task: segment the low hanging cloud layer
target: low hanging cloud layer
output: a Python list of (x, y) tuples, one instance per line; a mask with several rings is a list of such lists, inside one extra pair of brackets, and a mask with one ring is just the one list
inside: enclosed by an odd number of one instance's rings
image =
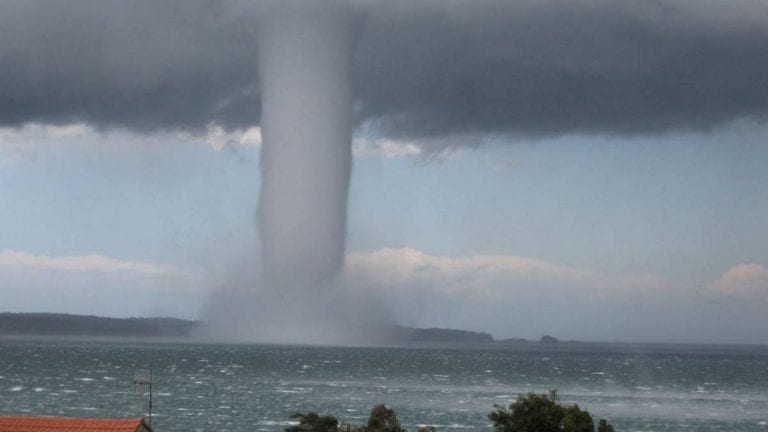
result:
[(711, 289), (716, 292), (732, 296), (746, 298), (758, 301), (768, 301), (768, 268), (760, 264), (752, 263), (736, 265), (728, 270), (717, 280), (710, 285)]
[[(757, 0), (661, 0), (652, 2), (637, 0), (518, 1), (494, 0), (350, 0), (357, 9), (362, 23), (352, 67), (357, 122), (366, 133), (381, 138), (420, 138), (461, 134), (510, 134), (540, 136), (574, 133), (643, 134), (679, 130), (706, 130), (736, 119), (765, 120), (768, 113), (768, 56), (768, 3)], [(213, 1), (73, 1), (13, 0), (0, 2), (0, 125), (19, 126), (29, 122), (61, 124), (83, 122), (98, 128), (121, 127), (142, 131), (177, 129), (205, 132), (210, 125), (245, 130), (258, 125), (260, 116), (256, 53), (257, 29), (269, 7), (269, 2)]]
[(400, 248), (351, 253), (347, 260), (347, 276), (355, 286), (364, 286), (385, 294), (401, 316), (395, 317), (401, 322), (419, 326), (450, 326), (491, 332), (497, 337), (517, 337), (538, 338), (543, 333), (552, 333), (560, 337), (574, 339), (671, 342), (676, 341), (766, 343), (768, 339), (762, 330), (768, 322), (764, 309), (768, 306), (768, 270), (760, 264), (739, 264), (725, 270), (716, 281), (699, 285), (689, 282), (672, 281), (658, 274), (611, 274), (524, 257), (504, 255), (483, 255), (464, 257), (435, 256), (412, 248)]
[[(350, 291), (343, 309), (348, 319), (350, 310), (367, 316), (381, 316), (408, 325), (452, 327), (491, 332), (498, 338), (513, 337), (537, 338), (546, 332), (565, 339), (612, 340), (656, 342), (722, 342), (767, 343), (764, 327), (768, 324), (768, 271), (763, 264), (747, 263), (734, 265), (713, 281), (700, 285), (672, 281), (657, 274), (611, 274), (527, 257), (506, 255), (483, 255), (456, 257), (432, 255), (413, 248), (386, 248), (348, 254), (344, 278)], [(121, 260), (100, 255), (80, 256), (49, 256), (14, 250), (2, 250), (0, 256), (0, 302), (8, 310), (30, 312), (48, 311), (117, 316), (173, 316), (196, 318), (211, 289), (200, 274), (164, 264)], [(227, 311), (236, 306), (226, 303)], [(231, 299), (220, 297), (225, 303)]]
[(26, 268), (32, 270), (43, 270), (89, 272), (121, 272), (134, 273), (142, 275), (159, 275), (175, 273), (175, 268), (168, 266), (164, 266), (143, 262), (118, 260), (100, 255), (92, 255), (53, 257), (6, 249), (0, 252), (0, 267), (9, 267)]
[(101, 255), (51, 256), (7, 249), (0, 252), (0, 303), (5, 311), (31, 312), (56, 312), (112, 316), (174, 316), (190, 318), (197, 316), (197, 310), (207, 294), (195, 275), (183, 272), (173, 266), (140, 261), (122, 260)]

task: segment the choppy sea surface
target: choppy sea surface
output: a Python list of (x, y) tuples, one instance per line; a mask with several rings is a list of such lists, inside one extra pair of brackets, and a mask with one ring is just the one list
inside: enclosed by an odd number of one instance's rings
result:
[(153, 404), (153, 426), (157, 432), (283, 430), (292, 412), (315, 411), (334, 414), (346, 423), (363, 423), (374, 404), (385, 403), (394, 408), (405, 426), (434, 425), (440, 430), (491, 430), (486, 416), (495, 404), (509, 404), (520, 394), (557, 389), (562, 402), (577, 403), (598, 418), (608, 418), (618, 431), (768, 431), (768, 347), (583, 344), (492, 346), (377, 348), (254, 345), (204, 345), (184, 344), (0, 340), (0, 414), (123, 417), (147, 416), (147, 397), (131, 385), (137, 370), (151, 365), (154, 373)]

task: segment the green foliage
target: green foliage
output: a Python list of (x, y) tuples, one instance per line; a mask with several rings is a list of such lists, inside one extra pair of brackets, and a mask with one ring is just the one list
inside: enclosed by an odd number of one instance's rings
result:
[[(594, 432), (594, 422), (589, 412), (582, 410), (576, 405), (565, 405), (558, 403), (556, 391), (552, 390), (550, 395), (530, 393), (526, 396), (520, 396), (517, 401), (510, 405), (508, 409), (501, 406), (496, 405), (494, 410), (488, 416), (492, 423), (496, 432)], [(613, 427), (602, 419), (597, 432), (614, 432)]]
[(530, 393), (525, 397), (521, 397), (507, 409), (501, 406), (495, 406), (496, 410), (491, 412), (488, 416), (497, 432), (560, 432), (560, 425), (565, 411), (556, 401), (556, 392), (552, 390), (551, 395)]
[(394, 411), (388, 408), (384, 405), (377, 405), (372, 410), (367, 425), (361, 432), (407, 432), (400, 424)]
[(615, 432), (613, 426), (607, 423), (607, 421), (603, 419), (602, 418), (599, 422), (598, 429), (597, 427), (597, 432)]
[[(319, 415), (313, 412), (295, 414), (290, 418), (299, 420), (299, 425), (290, 426), (284, 430), (287, 432), (407, 432), (407, 430), (401, 426), (395, 412), (384, 405), (377, 405), (372, 410), (368, 421), (366, 425), (354, 427), (349, 425), (339, 425), (338, 421), (335, 417), (326, 415)], [(430, 427), (420, 428), (418, 432), (434, 432), (434, 428)]]
[[(530, 393), (526, 396), (521, 396), (507, 408), (495, 404), (495, 410), (488, 414), (496, 432), (595, 432), (594, 423), (590, 413), (580, 409), (578, 405), (564, 405), (557, 402), (557, 393), (553, 390), (549, 395)], [(299, 424), (287, 427), (285, 432), (408, 432), (400, 424), (395, 412), (384, 405), (377, 405), (372, 410), (367, 423), (361, 426), (341, 425), (335, 417), (328, 415), (322, 415), (312, 412), (295, 414), (290, 418), (298, 420)], [(615, 432), (613, 426), (601, 419), (596, 432)], [(430, 426), (419, 427), (418, 432), (435, 432), (435, 428)]]
[(298, 419), (299, 423), (298, 425), (290, 426), (285, 429), (286, 432), (338, 432), (338, 421), (335, 417), (327, 415), (320, 415), (313, 412), (307, 413), (297, 413), (291, 416), (292, 419)]
[(583, 411), (576, 405), (565, 407), (563, 418), (561, 422), (563, 427), (563, 432), (594, 432), (594, 425), (592, 417), (587, 411)]

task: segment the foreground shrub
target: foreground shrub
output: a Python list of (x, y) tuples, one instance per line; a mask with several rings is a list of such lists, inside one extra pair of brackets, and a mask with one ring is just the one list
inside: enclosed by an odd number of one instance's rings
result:
[(607, 423), (605, 419), (601, 419), (598, 426), (597, 431), (598, 432), (615, 432), (613, 426)]
[(286, 427), (286, 432), (338, 432), (338, 421), (335, 417), (327, 415), (319, 415), (313, 412), (310, 412), (305, 414), (297, 413), (291, 416), (291, 419), (295, 419), (299, 421), (298, 425)]
[[(340, 425), (338, 421), (335, 417), (328, 415), (322, 415), (312, 412), (295, 414), (290, 418), (298, 420), (299, 424), (287, 427), (285, 432), (407, 432), (407, 430), (401, 426), (395, 412), (384, 405), (377, 405), (372, 410), (367, 424), (362, 426)], [(416, 432), (427, 432), (434, 431), (434, 428), (421, 428)]]
[[(557, 402), (556, 392), (552, 390), (551, 395), (530, 393), (526, 396), (522, 396), (507, 408), (495, 404), (495, 410), (488, 414), (496, 432), (595, 432), (594, 422), (589, 412), (580, 409), (578, 405), (564, 405)], [(395, 412), (384, 405), (378, 405), (373, 408), (366, 424), (361, 426), (341, 425), (335, 417), (328, 415), (322, 415), (312, 412), (295, 414), (290, 418), (298, 420), (298, 424), (287, 427), (285, 432), (408, 432), (400, 424)], [(596, 432), (614, 432), (614, 428), (604, 420), (600, 421)], [(429, 426), (420, 428), (415, 432), (435, 432), (435, 428)]]
[(388, 408), (384, 405), (378, 405), (373, 408), (366, 426), (357, 430), (361, 432), (408, 432), (400, 424), (394, 411)]
[[(530, 393), (526, 396), (520, 396), (517, 401), (506, 408), (496, 405), (494, 410), (488, 416), (497, 432), (595, 432), (594, 423), (589, 412), (581, 410), (578, 405), (565, 405), (558, 403), (556, 391), (551, 391), (550, 395)], [(597, 432), (614, 432), (613, 427), (604, 420), (601, 420)]]

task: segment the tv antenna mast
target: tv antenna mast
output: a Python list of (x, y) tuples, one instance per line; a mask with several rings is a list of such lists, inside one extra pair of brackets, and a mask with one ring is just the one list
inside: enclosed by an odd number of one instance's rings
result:
[(149, 395), (148, 405), (149, 411), (149, 416), (148, 421), (150, 428), (152, 423), (152, 402), (153, 374), (151, 364), (149, 369), (141, 369), (136, 372), (133, 380), (133, 384), (136, 391), (144, 394), (148, 393)]

